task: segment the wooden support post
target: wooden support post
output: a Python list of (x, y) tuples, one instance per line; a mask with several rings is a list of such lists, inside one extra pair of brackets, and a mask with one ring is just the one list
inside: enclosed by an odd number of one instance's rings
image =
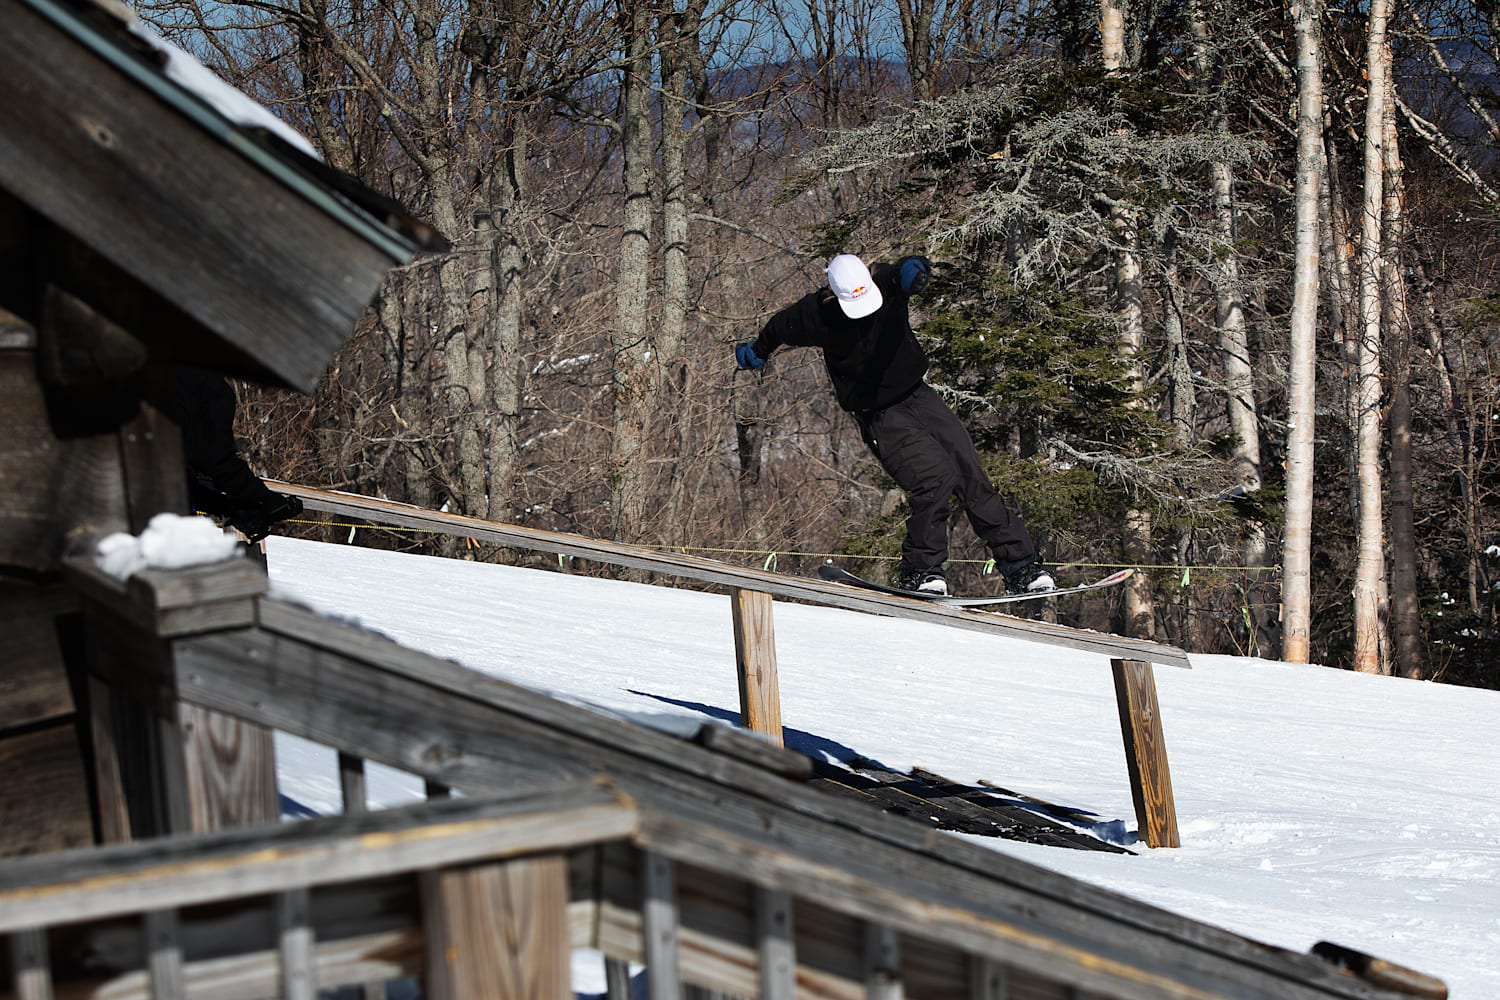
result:
[(1173, 792), (1152, 667), (1149, 662), (1113, 658), (1112, 665), (1126, 759), (1141, 840), (1150, 847), (1179, 847), (1180, 843)]
[(18, 932), (12, 935), (10, 953), (13, 984), (13, 994), (16, 1000), (52, 1000), (53, 995), (47, 934), (43, 928)]
[(745, 727), (763, 735), (778, 746), (784, 745), (781, 718), (771, 595), (762, 592), (735, 588), (731, 594), (742, 720)]
[(151, 1000), (186, 1000), (186, 994), (179, 917), (175, 909), (145, 913), (143, 920), (147, 953)]
[(344, 814), (349, 815), (362, 814), (367, 811), (367, 789), (364, 759), (355, 755), (339, 751), (338, 760), (342, 807)]
[(628, 962), (606, 956), (605, 961), (606, 989), (606, 1000), (632, 1000), (634, 994), (631, 981), (630, 967)]
[(866, 982), (866, 993), (868, 1000), (904, 1000), (904, 984), (901, 972), (900, 933), (892, 927), (867, 921), (864, 928), (863, 963)]
[(757, 888), (755, 897), (756, 913), (756, 928), (759, 960), (760, 1000), (796, 1000), (796, 962), (792, 895), (786, 891)]
[(102, 576), (89, 560), (69, 561), (69, 583), (84, 597), (86, 653), (91, 674), (101, 682), (92, 684), (94, 736), (99, 776), (101, 828), (105, 840), (218, 830), (245, 825), (274, 824), (281, 814), (276, 786), (273, 735), (269, 728), (176, 700), (176, 659), (183, 636), (241, 627), (254, 621), (256, 600), (269, 586), (263, 573), (238, 560), (177, 570), (151, 570), (136, 574), (123, 586)]
[(567, 859), (559, 854), (431, 872), (422, 877), (423, 923), (427, 943), (425, 995), (456, 1000), (571, 1000), (570, 942), (567, 919), (569, 889)]
[(652, 852), (643, 852), (641, 856), (641, 897), (643, 950), (648, 984), (648, 1000), (680, 1000), (681, 993), (679, 924), (676, 891), (675, 865), (670, 859)]
[(313, 957), (315, 944), (310, 911), (310, 893), (305, 887), (278, 894), (277, 901), (281, 995), (284, 1000), (315, 1000), (317, 983)]
[(969, 963), (970, 1000), (1009, 1000), (1008, 983), (1005, 967), (995, 961), (975, 956), (970, 956)]

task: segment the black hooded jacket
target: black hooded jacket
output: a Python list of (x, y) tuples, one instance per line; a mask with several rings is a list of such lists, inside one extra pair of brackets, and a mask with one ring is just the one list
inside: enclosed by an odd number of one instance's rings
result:
[(771, 316), (753, 344), (753, 351), (763, 359), (780, 347), (821, 347), (840, 407), (853, 413), (882, 409), (909, 396), (922, 382), (928, 368), (928, 359), (911, 329), (908, 312), (909, 295), (901, 290), (899, 262), (874, 264), (870, 273), (884, 300), (880, 310), (862, 319), (850, 319), (844, 314), (833, 293), (827, 288), (812, 292)]

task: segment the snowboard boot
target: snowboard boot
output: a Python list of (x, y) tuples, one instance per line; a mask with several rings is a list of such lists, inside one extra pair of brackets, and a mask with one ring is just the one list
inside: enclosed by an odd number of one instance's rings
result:
[(948, 590), (942, 566), (920, 569), (911, 568), (903, 565), (895, 584), (899, 589), (942, 596), (948, 596)]
[(1040, 559), (1034, 558), (1003, 569), (1003, 577), (1005, 581), (1007, 593), (1019, 593), (1026, 592), (1035, 593), (1056, 589), (1056, 582)]

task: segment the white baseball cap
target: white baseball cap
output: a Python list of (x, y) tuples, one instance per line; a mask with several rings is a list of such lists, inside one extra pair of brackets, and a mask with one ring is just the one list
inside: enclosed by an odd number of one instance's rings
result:
[(883, 296), (874, 281), (868, 268), (860, 258), (852, 254), (840, 254), (832, 259), (827, 268), (829, 286), (837, 298), (842, 311), (850, 318), (863, 318), (877, 311), (883, 305)]

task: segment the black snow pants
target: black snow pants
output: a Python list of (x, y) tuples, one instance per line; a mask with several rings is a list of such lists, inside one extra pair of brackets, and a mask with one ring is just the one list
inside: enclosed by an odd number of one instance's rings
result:
[(855, 414), (865, 441), (888, 474), (907, 495), (910, 511), (902, 553), (903, 566), (914, 569), (940, 567), (948, 555), (947, 527), (951, 497), (956, 495), (976, 534), (988, 546), (998, 564), (1014, 564), (1034, 557), (1037, 549), (1019, 514), (1007, 506), (984, 472), (969, 432), (934, 389), (922, 382), (911, 395), (883, 409)]

